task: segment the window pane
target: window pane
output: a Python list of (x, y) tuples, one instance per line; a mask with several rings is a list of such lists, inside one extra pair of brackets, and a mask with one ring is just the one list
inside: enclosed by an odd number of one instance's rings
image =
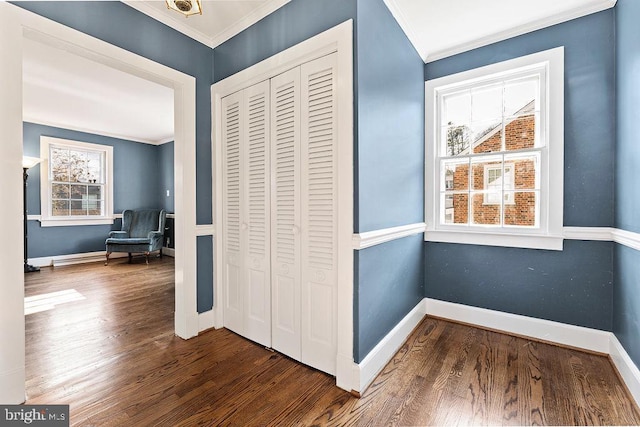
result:
[(468, 224), (468, 194), (443, 194), (441, 196), (441, 223), (448, 224)]
[(86, 171), (86, 152), (71, 150), (69, 151), (70, 161), (70, 182), (87, 182)]
[(472, 90), (472, 111), (471, 118), (472, 122), (495, 121), (501, 120), (503, 113), (503, 99), (502, 95), (503, 91), (503, 85), (501, 83), (497, 85), (488, 86), (478, 89)]
[(50, 152), (50, 160), (51, 176), (54, 181), (65, 182), (69, 182), (69, 155), (68, 150), (55, 147), (51, 147)]
[(89, 215), (101, 215), (102, 213), (101, 209), (102, 203), (102, 186), (92, 186), (88, 186), (88, 194), (83, 197), (83, 208), (87, 209)]
[(52, 203), (52, 215), (55, 216), (68, 216), (69, 214), (69, 201), (67, 200), (53, 200)]
[(509, 190), (517, 189), (540, 190), (540, 153), (533, 153), (533, 154), (514, 156), (516, 155), (505, 156), (505, 161), (513, 165), (514, 172), (513, 177), (513, 187), (504, 189)]
[(70, 189), (68, 184), (52, 184), (52, 198), (55, 199), (68, 199), (70, 196)]
[(87, 186), (85, 185), (77, 185), (72, 184), (71, 187), (71, 199), (82, 199), (87, 193)]
[[(501, 180), (495, 181), (501, 177), (502, 163), (502, 156), (485, 156), (472, 160), (472, 190), (480, 191), (485, 190), (495, 190), (496, 185), (502, 186)], [(493, 170), (500, 171), (500, 174), (496, 176), (496, 172), (489, 172)], [(491, 176), (494, 180), (488, 180)], [(487, 175), (485, 177), (485, 170), (487, 171)]]
[(514, 226), (537, 227), (539, 219), (538, 218), (539, 214), (538, 201), (539, 197), (537, 191), (518, 191), (514, 192), (509, 192), (514, 201), (514, 203), (510, 205), (505, 205), (504, 223), (505, 225)]
[(102, 170), (102, 157), (101, 153), (93, 152), (87, 152), (87, 174), (88, 182), (95, 183), (103, 183)]
[(464, 191), (468, 190), (469, 182), (469, 167), (468, 158), (463, 162), (457, 161), (446, 161), (442, 163), (441, 170), (444, 171), (444, 180), (441, 191)]
[(539, 80), (537, 76), (532, 78), (513, 80), (509, 82), (505, 85), (504, 100), (504, 112), (505, 116), (509, 116), (520, 115), (526, 112), (530, 112), (539, 111)]
[(100, 216), (102, 215), (102, 201), (97, 201), (92, 202), (92, 203), (88, 208), (88, 213), (89, 215)]
[(443, 156), (451, 156), (466, 155), (469, 153), (469, 149), (472, 137), (472, 130), (466, 125), (457, 125), (453, 126), (445, 126), (442, 130), (442, 137), (443, 145), (442, 150)]
[(487, 193), (472, 193), (472, 213), (473, 211), (472, 220), (472, 225), (501, 225), (501, 211), (502, 207), (501, 203), (493, 204), (486, 203)]
[(71, 200), (70, 203), (70, 208), (71, 210), (70, 215), (75, 216), (83, 216), (87, 214), (87, 210), (83, 206), (84, 202), (81, 200)]
[(471, 122), (471, 98), (469, 90), (464, 92), (448, 95), (444, 97), (443, 104), (444, 111), (442, 124), (447, 125), (453, 125), (455, 126), (467, 124)]
[(505, 118), (505, 148), (507, 151), (534, 148), (537, 144), (538, 115), (533, 113), (515, 117)]
[(102, 199), (102, 186), (94, 185), (89, 185), (88, 188), (88, 195), (93, 197), (95, 199)]
[(474, 153), (485, 153), (502, 151), (502, 119), (498, 120), (481, 122), (474, 123), (472, 127), (472, 144)]

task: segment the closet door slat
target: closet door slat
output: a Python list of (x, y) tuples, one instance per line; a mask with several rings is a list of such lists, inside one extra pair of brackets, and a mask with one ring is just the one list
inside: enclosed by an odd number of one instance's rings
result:
[(301, 360), (300, 317), (300, 177), (300, 120), (299, 116), (300, 104), (300, 69), (298, 67), (271, 79), (271, 203), (272, 305), (272, 344), (273, 348), (297, 360)]
[(337, 120), (336, 107), (336, 55), (332, 54), (301, 65), (301, 129), (302, 237), (301, 303), (302, 307), (302, 362), (330, 374), (336, 374), (337, 334), (336, 325), (337, 307), (337, 189), (336, 126)]

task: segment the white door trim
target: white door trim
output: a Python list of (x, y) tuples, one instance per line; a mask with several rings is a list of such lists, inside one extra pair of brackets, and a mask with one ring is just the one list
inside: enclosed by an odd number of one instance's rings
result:
[(221, 302), (224, 297), (222, 270), (217, 267), (223, 265), (222, 252), (218, 246), (223, 236), (221, 203), (217, 203), (217, 196), (222, 194), (222, 179), (220, 163), (222, 157), (221, 110), (221, 99), (226, 96), (314, 59), (337, 52), (337, 132), (339, 141), (338, 146), (338, 246), (337, 369), (336, 380), (339, 387), (348, 390), (357, 389), (353, 355), (353, 252), (351, 240), (353, 233), (353, 69), (353, 21), (349, 20), (212, 85), (212, 159), (215, 169), (213, 192), (213, 208), (216, 226), (215, 271), (214, 306), (216, 327), (222, 327), (224, 315)]
[[(3, 96), (0, 100), (2, 126), (5, 136), (10, 135), (0, 146), (0, 157), (4, 166), (0, 169), (10, 171), (17, 167), (19, 176), (22, 151), (22, 110), (21, 106), (22, 56), (22, 39), (28, 38), (66, 49), (72, 52), (103, 64), (174, 89), (175, 133), (175, 150), (174, 163), (176, 230), (175, 290), (176, 294), (175, 319), (175, 333), (184, 339), (198, 334), (198, 318), (196, 302), (196, 229), (195, 184), (195, 78), (173, 69), (8, 3), (0, 1), (0, 15), (3, 29), (0, 50), (4, 59), (0, 62), (0, 77), (20, 89), (14, 92), (16, 96)], [(12, 267), (2, 272), (11, 276), (10, 284), (22, 291), (10, 293), (10, 299), (3, 299), (3, 307), (23, 307), (23, 278)], [(7, 217), (1, 217), (7, 229), (19, 231), (20, 235), (13, 247), (21, 246), (22, 213), (13, 216), (13, 211), (7, 210)], [(2, 325), (24, 325), (23, 311), (17, 309), (3, 317)], [(22, 353), (18, 363), (24, 366), (24, 331), (21, 338), (12, 335), (11, 347)], [(21, 186), (12, 186), (6, 198), (21, 200)], [(0, 257), (14, 262), (21, 252), (4, 250)], [(24, 384), (20, 393), (24, 402)], [(0, 328), (0, 337), (5, 337), (4, 331)], [(21, 262), (16, 262), (17, 268), (21, 269)]]

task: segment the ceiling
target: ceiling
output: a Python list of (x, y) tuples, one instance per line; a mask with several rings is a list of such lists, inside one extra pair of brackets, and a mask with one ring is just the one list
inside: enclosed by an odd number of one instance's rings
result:
[[(533, 1), (517, 0), (384, 0), (390, 10), (424, 61), (429, 62), (455, 54), (609, 8), (615, 6), (616, 0), (537, 0)], [(211, 47), (215, 47), (291, 0), (202, 0), (203, 15), (186, 18), (174, 11), (168, 10), (164, 0), (122, 0), (128, 5)]]
[(151, 82), (60, 49), (25, 38), (23, 60), (23, 121), (31, 122), (152, 144), (158, 144), (173, 140), (174, 130), (173, 89)]
[(514, 0), (384, 0), (394, 16), (424, 61), (429, 62), (549, 26), (615, 6), (616, 0), (538, 0), (532, 1)]
[(215, 47), (252, 25), (291, 0), (201, 0), (203, 15), (194, 15), (186, 18), (177, 12), (168, 9), (164, 0), (121, 0), (126, 4), (210, 47)]
[[(173, 140), (173, 90), (65, 51), (25, 39), (24, 74), (24, 97), (23, 116), (26, 121), (117, 137), (140, 142), (158, 144)], [(424, 61), (429, 62), (462, 52), (612, 7), (617, 0), (384, 0), (390, 10)], [(274, 11), (291, 0), (202, 0), (203, 15), (197, 15), (186, 18), (174, 11), (168, 10), (164, 0), (131, 0), (124, 3), (181, 32), (211, 47), (215, 47)]]

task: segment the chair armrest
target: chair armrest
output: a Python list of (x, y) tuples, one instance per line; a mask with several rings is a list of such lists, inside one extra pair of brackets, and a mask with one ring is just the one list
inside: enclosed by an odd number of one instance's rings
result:
[(129, 236), (127, 231), (110, 231), (108, 237), (111, 238), (128, 238)]
[(163, 232), (159, 231), (150, 231), (148, 234), (148, 238), (152, 240), (162, 239), (163, 237)]

